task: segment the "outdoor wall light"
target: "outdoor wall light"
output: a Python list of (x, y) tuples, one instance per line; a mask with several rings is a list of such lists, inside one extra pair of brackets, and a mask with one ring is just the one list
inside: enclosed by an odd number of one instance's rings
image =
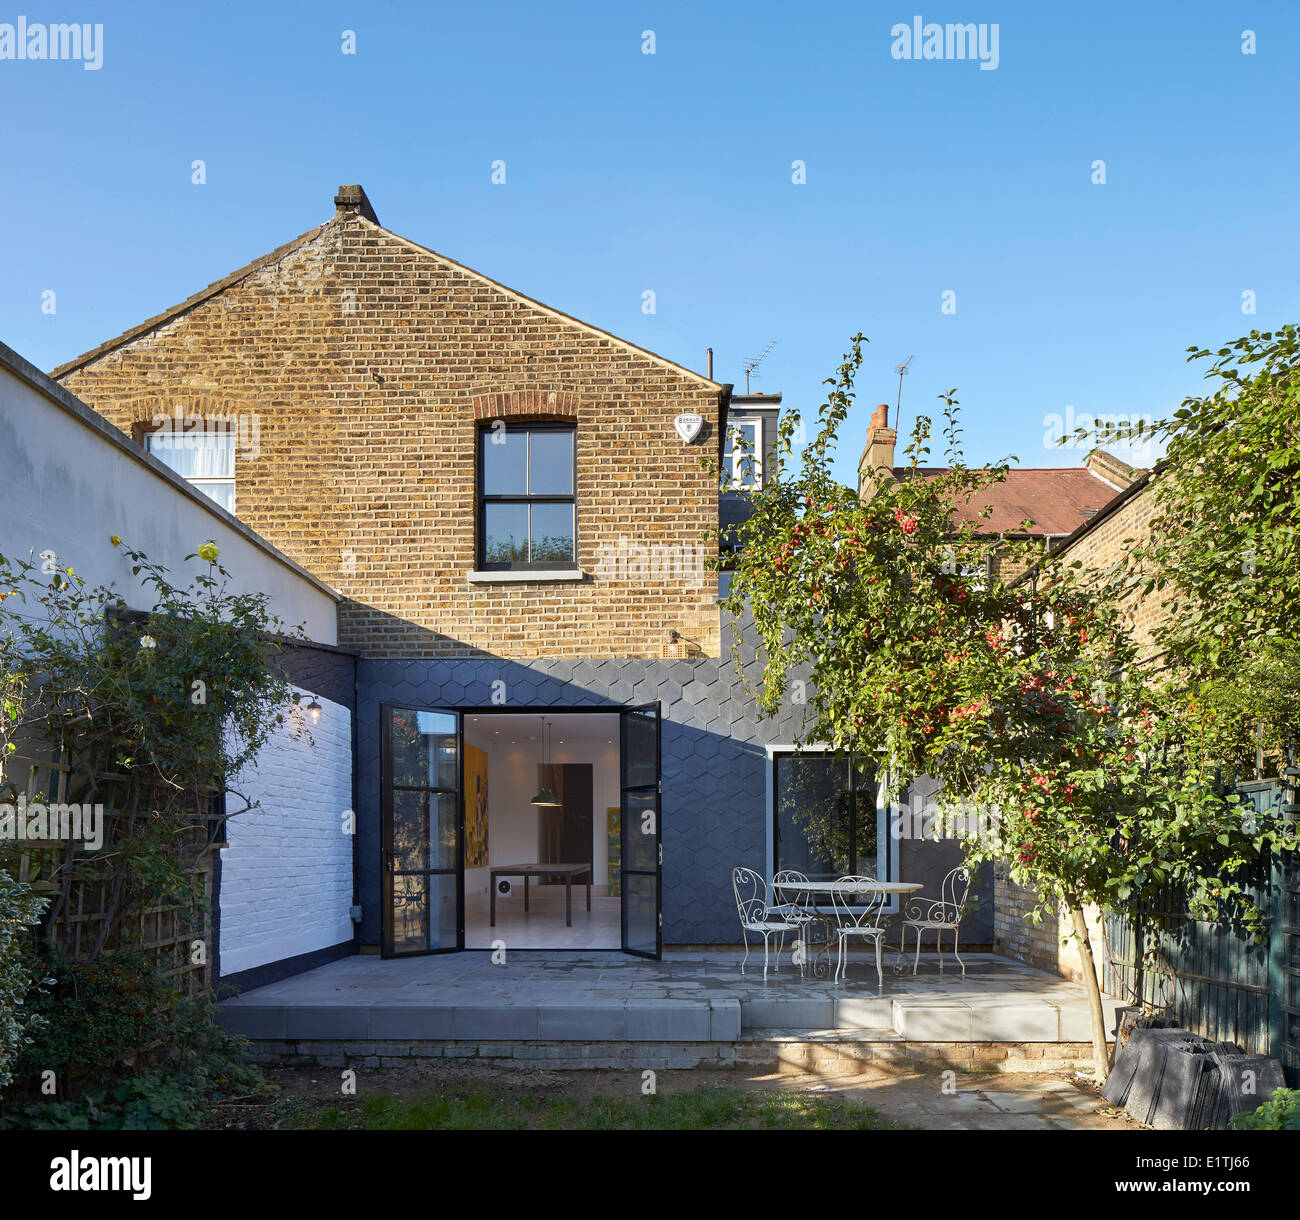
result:
[(306, 705), (305, 710), (314, 725), (319, 723), (322, 709), (313, 694), (310, 702)]

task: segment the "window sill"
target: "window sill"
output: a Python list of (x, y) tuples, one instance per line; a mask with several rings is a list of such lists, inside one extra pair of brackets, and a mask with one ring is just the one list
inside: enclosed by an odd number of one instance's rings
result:
[(587, 573), (581, 568), (553, 570), (527, 570), (467, 571), (466, 578), (470, 584), (541, 583), (581, 582), (587, 580)]

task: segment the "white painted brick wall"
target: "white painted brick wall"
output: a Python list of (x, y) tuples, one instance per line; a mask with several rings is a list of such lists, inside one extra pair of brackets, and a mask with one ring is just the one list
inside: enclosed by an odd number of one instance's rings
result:
[(287, 730), (268, 741), (255, 767), (232, 786), (261, 802), (261, 807), (231, 818), (227, 824), (229, 847), (222, 852), (220, 954), (222, 976), (345, 942), (354, 935), (349, 912), (353, 893), (352, 837), (342, 832), (342, 815), (352, 804), (351, 711), (318, 696), (322, 710), (320, 724), (307, 726), (311, 739), (294, 740)]

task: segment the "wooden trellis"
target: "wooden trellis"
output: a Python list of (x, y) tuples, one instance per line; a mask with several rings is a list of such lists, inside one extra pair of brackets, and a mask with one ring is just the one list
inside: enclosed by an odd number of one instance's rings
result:
[[(209, 843), (208, 827), (199, 826), (177, 850), (194, 863), (182, 872), (197, 898), (194, 910), (176, 904), (149, 904), (133, 912), (129, 919), (119, 919), (104, 944), (104, 949), (129, 948), (146, 954), (180, 994), (198, 999), (212, 993), (212, 945), (211, 906), (215, 899), (216, 843)], [(63, 945), (72, 960), (87, 960), (99, 940), (111, 903), (111, 877), (73, 877), (68, 885), (66, 901), (45, 931), (49, 941)], [(5, 764), (0, 799), (13, 802), (22, 793), (30, 803), (38, 799), (55, 802), (69, 802), (74, 778), (66, 762), (12, 754)], [(75, 845), (48, 841), (41, 859), (15, 845), (12, 873), (54, 903), (64, 889), (61, 871)], [(105, 845), (113, 841), (112, 825), (122, 814), (112, 807), (111, 796), (126, 777), (102, 773), (96, 777), (104, 794)]]

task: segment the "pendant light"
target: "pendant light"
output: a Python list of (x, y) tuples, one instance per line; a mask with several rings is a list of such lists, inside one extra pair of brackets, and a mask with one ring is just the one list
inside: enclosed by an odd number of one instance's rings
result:
[[(540, 784), (539, 790), (532, 799), (530, 803), (536, 806), (558, 807), (562, 804), (543, 780), (539, 780)], [(539, 770), (543, 767), (549, 765), (546, 761), (547, 754), (546, 745), (546, 733), (547, 725), (544, 717), (539, 717)]]

